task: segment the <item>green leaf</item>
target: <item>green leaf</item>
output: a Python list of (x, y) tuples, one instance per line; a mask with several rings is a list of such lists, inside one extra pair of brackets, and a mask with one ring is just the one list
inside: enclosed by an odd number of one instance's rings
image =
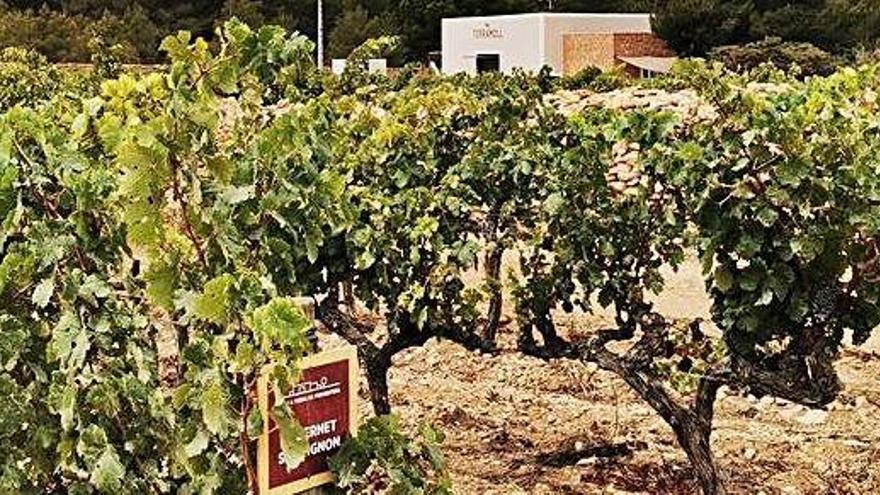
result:
[(749, 267), (741, 273), (738, 279), (739, 285), (740, 288), (748, 292), (752, 292), (758, 289), (762, 276), (759, 270)]
[(281, 446), (284, 457), (286, 468), (290, 470), (294, 469), (304, 461), (308, 452), (308, 443), (306, 431), (298, 421), (289, 412), (287, 408), (282, 405), (278, 405), (272, 409), (271, 414), (273, 419), (279, 428)]
[(736, 251), (739, 256), (744, 259), (748, 259), (754, 257), (761, 249), (762, 245), (761, 240), (745, 232), (740, 238), (736, 246)]
[(88, 330), (82, 327), (78, 317), (71, 311), (65, 311), (52, 330), (52, 336), (47, 347), (47, 359), (51, 362), (59, 361), (62, 371), (76, 371), (82, 368), (90, 345)]
[(213, 378), (206, 386), (201, 394), (201, 402), (203, 421), (209, 432), (223, 438), (227, 437), (230, 427), (230, 421), (228, 411), (228, 397), (225, 388), (219, 378)]
[(787, 160), (778, 166), (776, 170), (780, 183), (786, 186), (796, 187), (800, 185), (801, 181), (809, 175), (809, 166), (801, 160), (795, 158), (793, 159)]
[(104, 299), (108, 297), (112, 292), (110, 285), (105, 282), (105, 281), (94, 275), (89, 275), (80, 287), (78, 292), (80, 297), (87, 298), (93, 298)]
[(74, 425), (74, 420), (76, 409), (77, 390), (75, 386), (71, 385), (67, 385), (62, 392), (61, 398), (57, 408), (57, 411), (60, 417), (60, 423), (64, 431), (67, 432), (71, 431)]
[(123, 212), (123, 219), (127, 228), (127, 242), (131, 247), (149, 249), (158, 247), (164, 238), (164, 230), (162, 222), (162, 212), (157, 203), (152, 203), (147, 199), (139, 199), (125, 205)]
[(768, 305), (772, 302), (773, 298), (773, 290), (767, 289), (763, 291), (761, 296), (755, 303), (756, 306), (764, 306)]
[(735, 280), (732, 272), (723, 267), (717, 267), (714, 273), (714, 281), (717, 288), (723, 292), (729, 292), (734, 286)]
[(196, 457), (207, 449), (209, 442), (209, 434), (204, 430), (198, 429), (192, 440), (185, 445), (184, 451), (188, 458)]
[(357, 254), (355, 261), (355, 268), (358, 270), (365, 270), (372, 266), (376, 261), (375, 257), (372, 252), (368, 250), (364, 250)]
[(88, 130), (89, 120), (88, 114), (80, 113), (74, 119), (71, 128), (72, 135), (76, 138), (82, 137)]
[(39, 283), (35, 288), (32, 295), (32, 301), (38, 308), (45, 308), (48, 304), (55, 290), (55, 282), (54, 277), (48, 277)]
[(231, 290), (235, 282), (235, 278), (232, 275), (224, 274), (206, 283), (201, 294), (197, 297), (193, 303), (193, 315), (198, 318), (204, 320), (217, 324), (224, 324), (227, 320), (231, 302)]
[(125, 469), (121, 462), (115, 450), (112, 446), (108, 445), (93, 468), (89, 479), (91, 483), (101, 491), (107, 493), (119, 493), (122, 488), (122, 479), (125, 475)]
[(252, 407), (247, 417), (247, 422), (248, 436), (253, 440), (257, 439), (263, 433), (264, 425), (264, 421), (261, 410), (257, 407)]
[(313, 324), (301, 308), (293, 298), (274, 298), (269, 303), (256, 309), (251, 317), (251, 325), (254, 331), (255, 338), (262, 348), (267, 350), (277, 345), (290, 348), (297, 354), (304, 354), (309, 346), (306, 332)]
[(822, 245), (821, 241), (812, 236), (804, 236), (792, 240), (790, 244), (792, 250), (794, 254), (800, 257), (803, 261), (808, 262), (812, 261), (819, 253), (822, 249)]
[(786, 265), (780, 263), (780, 264), (775, 265), (768, 275), (767, 283), (769, 287), (776, 295), (781, 301), (788, 293), (791, 285), (795, 279), (794, 271)]
[(170, 312), (174, 309), (174, 293), (178, 284), (178, 272), (171, 264), (163, 262), (152, 263), (149, 268), (144, 274), (144, 278), (147, 283), (146, 294), (152, 303)]
[(779, 216), (779, 214), (773, 209), (769, 207), (761, 208), (757, 215), (758, 220), (766, 227), (770, 227), (775, 224)]
[(222, 189), (221, 196), (222, 200), (232, 205), (238, 204), (246, 201), (254, 197), (254, 186), (236, 187), (230, 186)]

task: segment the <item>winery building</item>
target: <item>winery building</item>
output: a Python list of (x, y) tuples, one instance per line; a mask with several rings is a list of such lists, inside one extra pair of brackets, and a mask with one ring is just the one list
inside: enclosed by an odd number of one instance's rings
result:
[(631, 75), (648, 77), (667, 71), (675, 59), (674, 54), (663, 41), (652, 32), (650, 14), (592, 14), (536, 13), (532, 14), (474, 17), (450, 18), (442, 20), (442, 71), (447, 74), (498, 71), (509, 72), (517, 68), (536, 72), (546, 65), (550, 67), (554, 75), (572, 74), (592, 65), (605, 70), (619, 64)]

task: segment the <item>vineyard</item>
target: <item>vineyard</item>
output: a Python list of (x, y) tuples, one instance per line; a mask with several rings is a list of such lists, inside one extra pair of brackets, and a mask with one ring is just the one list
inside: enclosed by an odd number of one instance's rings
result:
[[(314, 325), (322, 347), (346, 344), (357, 347), (366, 401), (358, 434), (332, 461), (339, 489), (349, 493), (485, 493), (491, 446), (503, 446), (501, 459), (527, 467), (517, 475), (496, 475), (499, 492), (600, 493), (606, 487), (651, 493), (752, 493), (773, 468), (770, 455), (730, 448), (732, 436), (753, 434), (764, 414), (753, 409), (775, 403), (819, 419), (841, 404), (876, 415), (878, 368), (872, 347), (860, 349), (880, 322), (880, 67), (844, 68), (826, 77), (801, 78), (763, 66), (744, 75), (695, 60), (681, 63), (670, 76), (641, 83), (606, 74), (559, 80), (546, 73), (443, 77), (406, 67), (389, 78), (367, 72), (366, 60), (389, 50), (395, 38), (371, 39), (352, 54), (341, 77), (316, 70), (311, 41), (276, 27), (251, 28), (233, 19), (219, 29), (215, 45), (183, 32), (162, 42), (171, 63), (161, 70), (125, 73), (111, 55), (95, 58), (95, 70), (65, 73), (36, 54), (12, 48), (0, 54), (0, 493), (245, 493), (257, 490), (255, 440), (268, 420), (279, 427), (285, 458), (301, 461), (310, 450), (305, 429), (284, 404), (267, 411), (256, 408), (255, 383), (263, 375), (275, 394), (285, 395), (299, 380), (302, 358), (314, 351)], [(543, 479), (542, 466), (575, 467), (583, 459), (615, 459), (645, 452), (649, 436), (682, 458), (675, 464), (588, 467), (576, 482)], [(871, 431), (846, 431), (873, 448), (852, 463), (868, 463), (864, 475), (840, 493), (880, 490)], [(600, 407), (612, 386), (615, 399), (642, 409), (641, 421), (617, 418), (620, 407)], [(484, 436), (469, 404), (497, 415)], [(566, 408), (516, 401), (546, 391)], [(524, 433), (571, 425), (537, 445)], [(671, 305), (667, 297), (684, 276), (693, 289)], [(510, 459), (510, 453), (534, 452), (541, 462)], [(315, 323), (302, 310), (303, 296), (315, 304)], [(503, 417), (513, 404), (535, 414)]]

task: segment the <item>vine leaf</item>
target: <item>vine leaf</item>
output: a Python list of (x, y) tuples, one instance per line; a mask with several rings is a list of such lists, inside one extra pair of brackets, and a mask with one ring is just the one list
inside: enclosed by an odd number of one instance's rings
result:
[(55, 282), (54, 277), (48, 277), (39, 283), (35, 288), (32, 295), (32, 302), (41, 309), (47, 306), (55, 290)]
[(262, 413), (258, 407), (252, 407), (247, 417), (247, 423), (248, 435), (251, 440), (256, 440), (263, 433), (264, 422)]
[(233, 276), (228, 274), (224, 274), (207, 282), (204, 287), (202, 294), (197, 297), (193, 305), (193, 313), (197, 318), (217, 324), (224, 324), (227, 320), (228, 314), (231, 301), (230, 292), (235, 280)]
[(265, 305), (255, 310), (252, 317), (251, 322), (257, 340), (264, 349), (268, 350), (275, 344), (288, 347), (299, 353), (304, 353), (308, 347), (308, 341), (306, 337), (306, 332), (313, 324), (293, 298), (275, 298)]
[(292, 417), (288, 409), (283, 405), (279, 405), (274, 407), (271, 413), (273, 419), (279, 427), (281, 446), (285, 461), (285, 464), (288, 470), (294, 469), (304, 461), (308, 452), (308, 446), (307, 435), (305, 430), (296, 418)]
[(125, 469), (120, 460), (118, 455), (115, 450), (111, 445), (107, 445), (95, 465), (90, 476), (90, 481), (100, 490), (106, 493), (118, 493), (121, 488), (121, 481), (125, 473)]
[(227, 408), (229, 401), (225, 389), (219, 379), (215, 378), (210, 382), (202, 393), (201, 398), (203, 421), (209, 432), (222, 437), (227, 436), (230, 424)]
[(73, 428), (74, 422), (76, 403), (76, 388), (72, 386), (66, 386), (61, 395), (60, 402), (58, 405), (57, 412), (59, 413), (61, 426), (64, 431), (69, 431)]
[(205, 430), (199, 429), (193, 438), (184, 448), (184, 450), (188, 458), (191, 458), (200, 455), (208, 447), (209, 441), (209, 435)]

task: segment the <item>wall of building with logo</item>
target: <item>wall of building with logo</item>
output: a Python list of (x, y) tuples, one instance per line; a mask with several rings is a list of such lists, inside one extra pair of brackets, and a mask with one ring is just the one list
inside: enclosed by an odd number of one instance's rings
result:
[(543, 66), (543, 56), (541, 28), (541, 16), (535, 15), (479, 17), (444, 19), (442, 23), (442, 69), (444, 73), (478, 73), (478, 60), (485, 63), (485, 67), (490, 66), (492, 60), (497, 60), (501, 71), (509, 72), (517, 67), (530, 69)]
[[(442, 68), (444, 73), (475, 73), (487, 70), (498, 70), (509, 72), (516, 68), (538, 72), (545, 65), (550, 67), (555, 75), (567, 73), (567, 67), (581, 66), (586, 60), (606, 69), (615, 63), (620, 40), (637, 39), (638, 43), (626, 41), (637, 48), (654, 40), (649, 14), (585, 14), (540, 13), (518, 15), (443, 19), (442, 27)], [(582, 36), (570, 39), (566, 46), (566, 38), (574, 34)], [(655, 55), (655, 51), (637, 55)], [(571, 62), (572, 57), (580, 61)]]

